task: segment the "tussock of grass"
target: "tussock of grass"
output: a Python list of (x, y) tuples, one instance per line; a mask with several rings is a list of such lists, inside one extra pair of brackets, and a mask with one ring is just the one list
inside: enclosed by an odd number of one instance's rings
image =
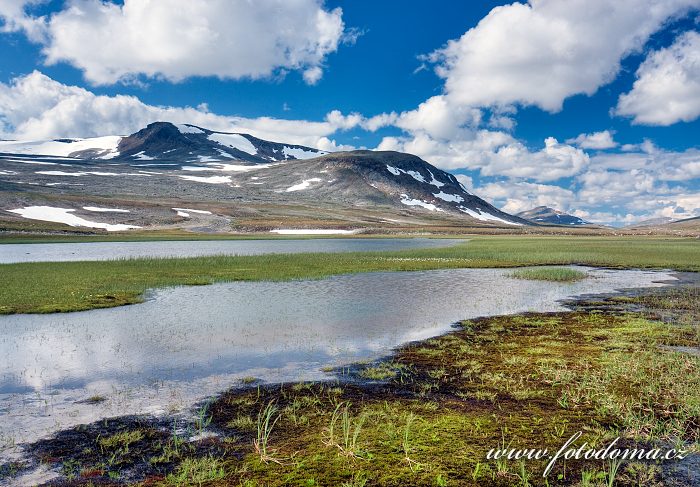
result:
[(518, 279), (547, 281), (558, 282), (574, 282), (587, 278), (587, 273), (575, 269), (554, 267), (540, 267), (536, 268), (520, 269), (513, 272), (510, 276)]
[(621, 268), (666, 268), (689, 271), (700, 271), (700, 244), (694, 239), (647, 238), (641, 237), (476, 237), (466, 243), (447, 248), (363, 253), (269, 255), (229, 257), (220, 256), (179, 259), (137, 259), (101, 262), (68, 262), (12, 264), (0, 265), (0, 314), (64, 312), (118, 306), (142, 301), (145, 289), (182, 285), (201, 285), (216, 282), (242, 280), (246, 281), (312, 279), (341, 274), (378, 271), (403, 271), (457, 268), (516, 267), (536, 265), (557, 265), (580, 264)]

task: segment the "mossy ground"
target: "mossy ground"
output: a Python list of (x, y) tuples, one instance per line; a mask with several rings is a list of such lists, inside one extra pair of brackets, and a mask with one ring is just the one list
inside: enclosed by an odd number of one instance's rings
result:
[(621, 268), (649, 268), (700, 271), (700, 244), (696, 239), (584, 237), (543, 237), (484, 236), (471, 238), (468, 242), (445, 248), (399, 251), (394, 252), (281, 254), (231, 257), (220, 256), (179, 259), (135, 259), (114, 261), (29, 263), (0, 265), (0, 314), (65, 312), (117, 306), (142, 302), (145, 290), (180, 285), (203, 285), (217, 282), (243, 280), (248, 281), (273, 280), (316, 279), (332, 275), (378, 271), (406, 271), (459, 268), (514, 267), (534, 265), (557, 265), (580, 264)]
[[(700, 292), (685, 289), (631, 298), (640, 306), (660, 305), (686, 309), (689, 320), (667, 322), (651, 319), (649, 312), (623, 313), (596, 310), (497, 317), (464, 322), (453, 333), (404, 346), (385, 362), (358, 365), (351, 374), (332, 382), (259, 386), (230, 391), (203, 407), (187, 435), (137, 422), (114, 429), (92, 425), (77, 442), (53, 444), (49, 441), (36, 446), (45, 459), (71, 473), (72, 482), (140, 483), (144, 485), (328, 486), (605, 485), (614, 478), (615, 485), (675, 485), (665, 463), (624, 462), (618, 469), (607, 461), (561, 460), (546, 479), (541, 476), (547, 461), (488, 460), (485, 455), (493, 447), (558, 449), (574, 432), (583, 431), (583, 440), (598, 448), (620, 435), (622, 446), (681, 446), (697, 453), (700, 445), (700, 358), (660, 348), (664, 345), (699, 346)], [(199, 429), (217, 431), (218, 437), (187, 441)], [(676, 485), (687, 485), (680, 476)]]

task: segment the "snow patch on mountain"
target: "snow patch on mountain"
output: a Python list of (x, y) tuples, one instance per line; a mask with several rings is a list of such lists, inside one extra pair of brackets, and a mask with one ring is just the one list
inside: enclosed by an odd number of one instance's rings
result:
[(109, 159), (119, 156), (117, 148), (122, 136), (105, 136), (85, 139), (58, 139), (46, 141), (0, 141), (0, 152), (6, 153), (19, 154), (45, 155), (52, 156), (66, 157), (73, 153), (89, 150), (94, 150), (97, 154), (96, 158), (101, 159)]
[(182, 134), (190, 134), (194, 133), (201, 134), (205, 133), (202, 129), (198, 128), (198, 127), (187, 124), (175, 124), (175, 125)]
[(408, 206), (418, 206), (422, 207), (431, 211), (445, 211), (433, 204), (424, 201), (410, 198), (407, 194), (401, 194), (401, 203)]
[(75, 227), (84, 227), (104, 229), (108, 231), (121, 231), (140, 228), (139, 226), (132, 225), (103, 223), (90, 221), (73, 214), (76, 210), (72, 209), (46, 206), (29, 206), (8, 211), (29, 219), (59, 223), (63, 223)]
[(469, 215), (478, 220), (483, 221), (491, 221), (503, 223), (510, 225), (520, 226), (523, 224), (520, 223), (509, 221), (483, 211), (479, 208), (475, 211), (469, 208), (461, 206), (457, 208), (463, 212)]
[(83, 209), (89, 211), (93, 212), (110, 213), (130, 213), (130, 210), (114, 208), (108, 208), (88, 206), (84, 206)]
[(324, 151), (313, 152), (315, 151), (310, 151), (299, 148), (284, 146), (282, 151), (286, 159), (294, 158), (297, 159), (310, 159), (323, 155), (328, 153)]
[(228, 147), (236, 149), (251, 155), (255, 155), (257, 151), (256, 147), (244, 136), (237, 134), (211, 133), (208, 137), (208, 139), (226, 147)]
[(133, 157), (138, 160), (155, 160), (155, 158), (147, 155), (143, 152), (145, 151), (141, 151), (137, 153), (133, 155)]
[(464, 201), (464, 198), (458, 195), (451, 194), (445, 193), (442, 191), (440, 192), (432, 195), (434, 196), (445, 201), (451, 202), (455, 202), (459, 203)]
[(178, 175), (180, 179), (191, 181), (212, 184), (223, 184), (232, 182), (230, 176), (212, 176), (204, 177), (200, 176)]
[(270, 231), (270, 233), (274, 233), (282, 235), (334, 235), (338, 234), (343, 235), (350, 235), (358, 232), (355, 230), (331, 229), (275, 229)]
[(429, 169), (428, 171), (431, 177), (431, 181), (428, 183), (435, 186), (438, 188), (445, 186), (445, 183), (443, 183), (437, 180), (434, 175)]
[(303, 182), (296, 185), (294, 185), (286, 189), (286, 192), (291, 192), (303, 190), (308, 189), (311, 185), (312, 182), (318, 182), (323, 181), (319, 178), (312, 178), (310, 179), (304, 180)]

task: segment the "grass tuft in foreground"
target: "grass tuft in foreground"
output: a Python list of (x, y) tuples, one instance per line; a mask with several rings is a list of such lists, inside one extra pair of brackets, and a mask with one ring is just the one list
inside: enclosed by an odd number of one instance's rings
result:
[(510, 276), (518, 279), (560, 282), (574, 282), (587, 278), (587, 273), (575, 269), (555, 267), (541, 267), (539, 268), (534, 268), (520, 269), (513, 272)]

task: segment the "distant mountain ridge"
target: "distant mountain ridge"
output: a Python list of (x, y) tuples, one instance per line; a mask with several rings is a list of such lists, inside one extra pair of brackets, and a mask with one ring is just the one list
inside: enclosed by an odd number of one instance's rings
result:
[[(290, 207), (296, 205), (305, 210), (332, 207), (332, 215), (342, 212), (355, 212), (363, 218), (370, 213), (383, 212), (392, 218), (380, 218), (385, 222), (404, 222), (402, 215), (415, 215), (432, 222), (447, 219), (468, 224), (511, 227), (533, 225), (530, 221), (504, 212), (468, 191), (454, 176), (411, 154), (366, 150), (329, 153), (305, 146), (267, 141), (246, 134), (213, 131), (193, 125), (156, 122), (128, 136), (108, 136), (89, 139), (62, 139), (28, 142), (0, 141), (0, 164), (8, 169), (0, 179), (17, 191), (29, 184), (33, 190), (77, 196), (88, 194), (92, 197), (125, 196), (147, 200), (186, 199), (191, 203), (230, 207), (238, 213), (251, 206)], [(244, 214), (260, 214), (260, 210), (245, 210)], [(177, 203), (176, 207), (186, 207), (185, 203)]]
[(534, 223), (541, 224), (557, 225), (576, 226), (590, 225), (593, 224), (578, 217), (567, 214), (559, 210), (545, 206), (540, 206), (529, 210), (517, 213), (516, 216), (527, 220)]

